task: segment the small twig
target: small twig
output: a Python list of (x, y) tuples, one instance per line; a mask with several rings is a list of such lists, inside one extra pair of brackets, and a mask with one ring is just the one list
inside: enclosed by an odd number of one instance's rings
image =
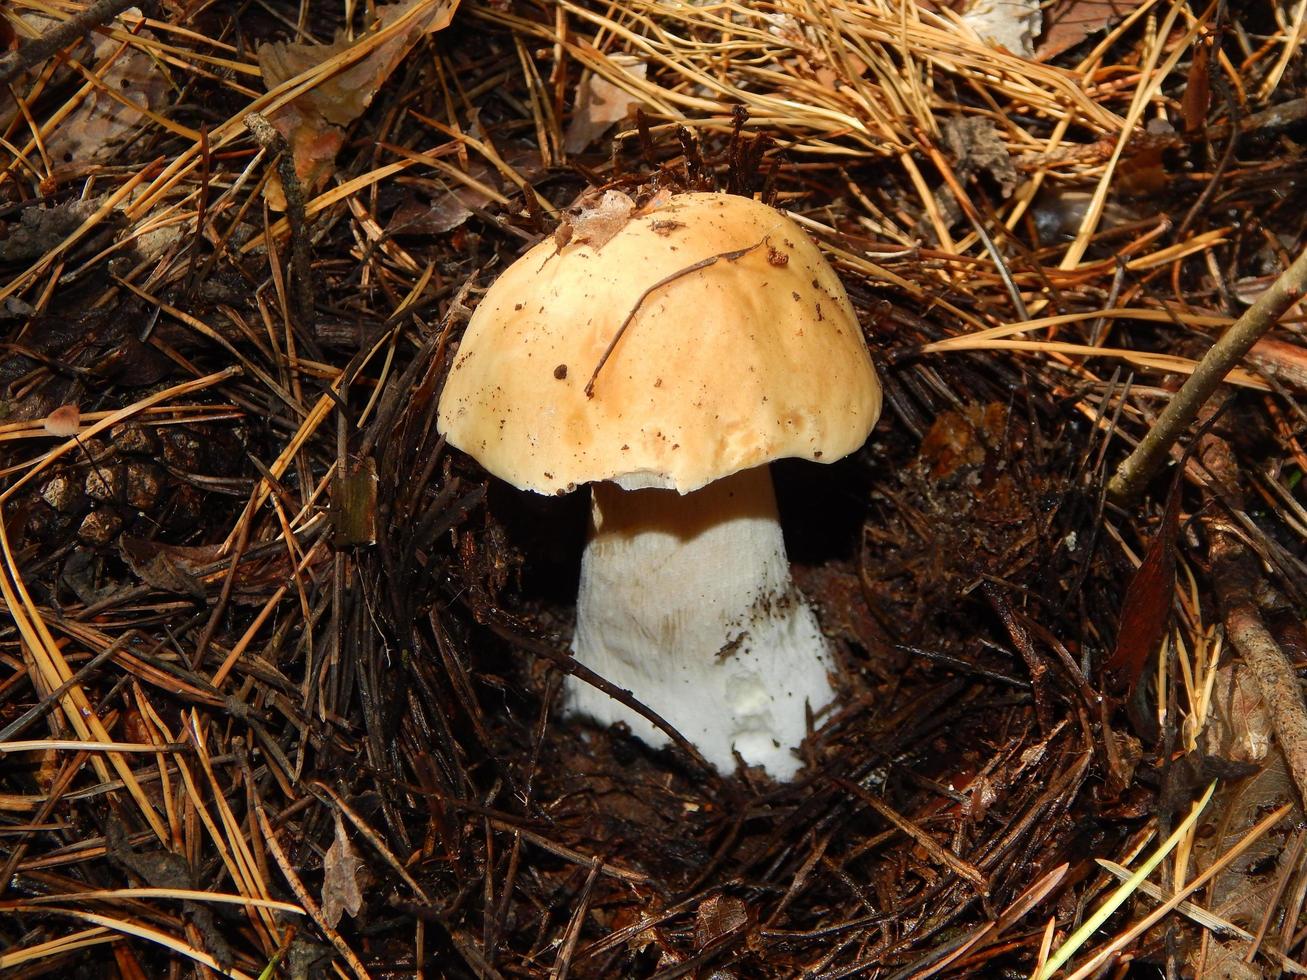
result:
[(488, 822), (496, 830), (507, 833), (512, 833), (554, 855), (579, 866), (598, 867), (598, 873), (617, 880), (638, 884), (648, 884), (652, 880), (649, 876), (618, 865), (602, 861), (593, 855), (588, 855), (559, 843), (517, 824), (497, 818), (491, 817)]
[(1273, 728), (1283, 750), (1302, 801), (1307, 799), (1307, 710), (1293, 664), (1264, 624), (1255, 604), (1250, 601), (1235, 601), (1225, 614), (1225, 626), (1231, 641), (1255, 676), (1272, 718)]
[(304, 910), (314, 921), (352, 971), (357, 980), (370, 980), (370, 976), (365, 967), (337, 930), (328, 923), (319, 905), (313, 898), (277, 839), (275, 830), (269, 820), (261, 800), (255, 796), (255, 815), (263, 835), (263, 842), (281, 870), (284, 878)]
[(243, 117), (243, 122), (260, 146), (277, 156), (277, 170), (286, 202), (286, 213), (291, 232), (290, 282), (289, 286), (296, 320), (306, 336), (311, 337), (314, 318), (314, 307), (311, 289), (308, 224), (304, 191), (295, 167), (293, 152), (283, 135), (260, 113), (252, 112)]
[[(1307, 800), (1307, 706), (1293, 664), (1264, 622), (1256, 599), (1261, 583), (1261, 565), (1255, 553), (1246, 545), (1242, 535), (1230, 529), (1225, 520), (1210, 519), (1212, 574), (1228, 637), (1256, 679), (1293, 782), (1298, 790), (1300, 803)], [(1238, 485), (1238, 465), (1227, 442), (1211, 433), (1203, 437), (1202, 460), (1227, 505), (1242, 509), (1243, 501)]]
[(17, 51), (0, 58), (0, 85), (6, 84), (22, 72), (50, 57), (88, 32), (112, 19), (127, 9), (138, 4), (140, 0), (97, 0), (83, 10), (37, 37), (24, 43)]
[(653, 292), (685, 276), (707, 268), (723, 260), (733, 262), (760, 247), (766, 240), (765, 238), (757, 243), (740, 249), (715, 254), (672, 273), (649, 286), (640, 295), (610, 341), (593, 371), (584, 389), (587, 398), (594, 398), (594, 387), (600, 372), (606, 364), (624, 334), (645, 301)]
[(1036, 651), (1030, 633), (1019, 620), (1003, 592), (991, 581), (985, 580), (980, 587), (980, 591), (990, 603), (1008, 631), (1030, 674), (1032, 695), (1034, 700), (1036, 717), (1042, 732), (1046, 734), (1053, 729), (1053, 711), (1050, 703), (1046, 678), (1049, 668), (1047, 663)]
[(192, 671), (198, 671), (207, 655), (208, 647), (220, 624), (225, 613), (234, 587), (237, 571), (244, 557), (248, 546), (253, 520), (252, 515), (248, 513), (243, 514), (237, 529), (237, 540), (231, 553), (222, 588), (190, 660), (189, 666)]
[(57, 688), (41, 699), (18, 718), (0, 730), (0, 743), (6, 743), (12, 740), (59, 703), (60, 699), (73, 687), (81, 683), (105, 661), (116, 654), (135, 638), (136, 630), (129, 630), (97, 654)]
[(960, 877), (970, 882), (980, 895), (987, 896), (990, 890), (990, 884), (986, 877), (976, 866), (937, 841), (921, 827), (857, 784), (844, 778), (837, 778), (837, 783), (849, 792), (867, 804), (883, 818), (920, 845), (934, 863), (942, 865)]
[(1208, 351), (1184, 385), (1177, 391), (1152, 427), (1129, 457), (1121, 463), (1108, 485), (1108, 494), (1116, 503), (1127, 504), (1133, 501), (1151, 480), (1167, 456), (1171, 447), (1197, 416), (1199, 411), (1223, 381), (1226, 375), (1247, 353), (1261, 336), (1271, 329), (1293, 304), (1301, 298), (1307, 285), (1307, 250), (1305, 250), (1276, 281), (1222, 336)]
[(591, 896), (602, 864), (597, 857), (592, 860), (590, 870), (577, 900), (554, 968), (551, 972), (550, 980), (567, 980), (573, 955), (590, 907)]
[(81, 440), (77, 434), (73, 434), (72, 438), (86, 457), (95, 474), (99, 477), (105, 489), (105, 494), (112, 495), (116, 494), (116, 489), (105, 472), (100, 469), (97, 459), (93, 456)]
[[(74, 779), (90, 757), (90, 753), (82, 752), (67, 758), (47, 791), (46, 796), (32, 822), (36, 826), (44, 822), (61, 802), (65, 801), (65, 795)], [(27, 852), (35, 831), (28, 830), (21, 835), (10, 851), (0, 871), (0, 897), (4, 896), (5, 892), (16, 879), (14, 871)]]
[(318, 795), (328, 797), (337, 809), (378, 852), (420, 900), (428, 905), (432, 905), (432, 899), (420, 886), (372, 827), (329, 786), (325, 782), (314, 780), (310, 785), (310, 789)]
[(1234, 157), (1241, 133), (1238, 123), (1240, 106), (1225, 82), (1216, 77), (1218, 88), (1226, 102), (1231, 123), (1230, 131), (1223, 151), (1210, 178), (1181, 223), (1175, 234), (1175, 241), (1184, 241), (1187, 232), (1198, 216), (1206, 213)]
[(618, 687), (581, 663), (568, 653), (554, 648), (549, 644), (511, 630), (507, 625), (488, 619), (486, 625), (499, 636), (547, 660), (564, 672), (594, 687), (643, 717), (665, 734), (709, 776), (717, 777), (717, 771), (688, 739), (660, 715), (635, 698), (630, 691)]
[(972, 225), (983, 246), (993, 261), (1020, 321), (1026, 321), (1031, 318), (1020, 291), (996, 243), (986, 230), (984, 220), (941, 152), (921, 129), (914, 129), (914, 133), (920, 146), (934, 164), (960, 207)]

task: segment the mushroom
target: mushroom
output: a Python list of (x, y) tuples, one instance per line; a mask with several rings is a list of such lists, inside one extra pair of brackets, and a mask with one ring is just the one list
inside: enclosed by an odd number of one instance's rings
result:
[[(504, 271), (481, 300), (461, 342), (438, 407), (438, 427), (452, 445), (475, 457), (488, 471), (521, 489), (556, 495), (592, 483), (591, 527), (583, 556), (572, 652), (578, 661), (633, 695), (680, 731), (718, 769), (733, 770), (736, 754), (779, 779), (793, 778), (809, 717), (833, 700), (831, 653), (812, 610), (791, 579), (768, 463), (789, 456), (829, 463), (861, 447), (880, 413), (881, 392), (855, 313), (836, 274), (798, 224), (767, 205), (740, 196), (691, 192), (635, 213), (605, 241), (545, 240)], [(620, 721), (651, 746), (665, 745), (667, 736), (641, 716), (591, 686), (568, 678), (565, 709), (605, 725)]]

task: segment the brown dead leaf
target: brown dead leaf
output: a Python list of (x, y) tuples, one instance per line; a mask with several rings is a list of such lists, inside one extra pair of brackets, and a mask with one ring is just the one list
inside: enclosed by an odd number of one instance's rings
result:
[(984, 173), (990, 174), (997, 183), (1003, 198), (1009, 197), (1017, 186), (1019, 179), (1015, 166), (997, 127), (990, 119), (979, 116), (949, 119), (941, 126), (945, 144), (952, 156), (959, 176), (965, 179)]
[(998, 445), (1007, 426), (1007, 416), (1004, 406), (998, 403), (968, 404), (960, 411), (947, 410), (939, 414), (920, 446), (919, 457), (934, 480), (949, 480), (961, 469), (978, 467), (986, 460), (987, 446)]
[[(655, 191), (653, 195), (641, 204), (635, 215), (643, 216), (649, 214), (668, 204), (675, 195), (671, 188), (661, 187)], [(680, 222), (675, 223), (678, 227)]]
[(125, 535), (119, 538), (119, 551), (128, 567), (146, 584), (165, 592), (203, 597), (205, 593), (199, 570), (221, 556), (218, 546), (189, 547), (168, 545)]
[[(626, 91), (601, 76), (589, 72), (584, 75), (578, 86), (575, 103), (576, 107), (567, 128), (564, 139), (564, 148), (569, 153), (579, 153), (587, 148), (614, 125), (627, 117), (640, 102)], [(609, 61), (621, 67), (627, 75), (642, 81), (647, 77), (648, 64), (633, 55), (610, 55)]]
[(1127, 589), (1122, 608), (1115, 648), (1106, 665), (1107, 678), (1116, 689), (1132, 693), (1146, 665), (1156, 653), (1167, 629), (1175, 583), (1175, 542), (1178, 530), (1179, 494), (1182, 472), (1178, 470), (1167, 499), (1161, 524)]
[(147, 539), (124, 536), (121, 540), (121, 544), (128, 558), (135, 561), (148, 560), (159, 554), (166, 554), (192, 572), (197, 574), (204, 566), (213, 564), (225, 556), (220, 545), (185, 546), (165, 544)]
[[(389, 234), (444, 234), (461, 226), (475, 213), (475, 209), (488, 207), (497, 200), (489, 192), (499, 184), (499, 171), (480, 156), (471, 156), (459, 167), (474, 183), (437, 179), (426, 181), (411, 180), (401, 181), (401, 186), (414, 188), (413, 193), (399, 204), (386, 225)], [(502, 158), (510, 168), (529, 182), (537, 180), (545, 171), (540, 151), (532, 146), (507, 143), (497, 147)]]
[(1266, 980), (1267, 974), (1263, 968), (1255, 963), (1244, 962), (1246, 944), (1223, 942), (1218, 940), (1213, 942), (1201, 973), (1195, 975), (1195, 980)]
[[(1297, 858), (1290, 838), (1303, 816), (1297, 807), (1214, 877), (1208, 887), (1205, 904), (1208, 909), (1247, 932), (1257, 934), (1271, 901), (1282, 905), (1285, 899), (1279, 888), (1283, 874), (1291, 874)], [(1207, 819), (1218, 832), (1198, 835), (1194, 853), (1197, 872), (1203, 870), (1222, 858), (1258, 822), (1277, 807), (1296, 801), (1297, 795), (1278, 746), (1266, 756), (1263, 768), (1252, 776), (1224, 785), (1212, 802)], [(1237, 936), (1213, 937), (1205, 958), (1196, 944), (1189, 954), (1186, 975), (1208, 980), (1237, 980), (1281, 974), (1275, 969), (1268, 973), (1266, 959), (1247, 963), (1250, 942)], [(1278, 929), (1272, 929), (1261, 945), (1264, 954), (1276, 942)]]
[(378, 44), (364, 57), (326, 78), (290, 103), (313, 113), (324, 122), (339, 126), (346, 126), (365, 111), (383, 82), (423, 35), (437, 31), (448, 25), (458, 5), (457, 0), (409, 0), (377, 7), (377, 19), (369, 34), (351, 41), (341, 34), (329, 45), (283, 42), (268, 43), (260, 47), (257, 54), (265, 84), (271, 89), (332, 59), (369, 42), (369, 37), (393, 24), (416, 7), (427, 8), (412, 18), (406, 30)]
[(91, 91), (47, 138), (47, 152), (55, 163), (82, 165), (111, 158), (129, 135), (148, 120), (143, 110), (160, 111), (169, 102), (170, 88), (155, 59), (135, 47), (120, 51), (121, 42), (93, 34), (96, 40), (87, 68), (113, 59), (100, 74), (103, 84)]
[(167, 105), (169, 86), (159, 77), (154, 59), (136, 50), (128, 50), (118, 58), (103, 76), (106, 88), (117, 92), (129, 105), (108, 94), (106, 89), (98, 88), (52, 133), (47, 149), (53, 159), (69, 163), (85, 164), (89, 161), (111, 159), (123, 142), (146, 118), (142, 110), (158, 111)]
[(337, 813), (335, 824), (334, 840), (324, 857), (324, 877), (322, 891), (322, 912), (325, 919), (333, 929), (337, 926), (343, 913), (348, 912), (351, 917), (356, 916), (362, 907), (363, 901), (362, 888), (367, 882), (369, 876), (361, 858), (348, 838), (342, 819)]
[[(474, 214), (465, 202), (472, 197), (481, 198), (475, 191), (465, 188), (445, 189), (428, 204), (415, 200), (406, 201), (395, 211), (387, 230), (394, 234), (410, 234), (439, 235), (455, 230), (464, 224)], [(478, 207), (483, 205), (483, 200), (477, 199), (471, 203)]]
[[(369, 51), (343, 69), (332, 74), (282, 108), (269, 114), (268, 119), (289, 142), (298, 174), (310, 194), (320, 188), (332, 172), (335, 156), (344, 142), (344, 128), (364, 113), (382, 84), (423, 35), (436, 32), (449, 24), (458, 6), (458, 0), (408, 0), (375, 8), (377, 17), (369, 32), (351, 41), (341, 32), (331, 44), (319, 45), (296, 42), (278, 42), (262, 45), (256, 52), (264, 81), (269, 90), (366, 45)], [(373, 40), (377, 34), (412, 13), (405, 28), (380, 43)], [(284, 193), (271, 180), (267, 195), (270, 207), (285, 208)]]
[(165, 553), (161, 553), (144, 562), (128, 562), (129, 567), (146, 584), (163, 592), (187, 595), (202, 599), (205, 594), (204, 585), (181, 564)]
[(1182, 103), (1182, 115), (1185, 133), (1189, 135), (1197, 135), (1205, 125), (1210, 104), (1211, 88), (1211, 46), (1210, 39), (1202, 39), (1195, 45), (1193, 58), (1188, 72)]
[(984, 820), (991, 806), (999, 800), (998, 791), (992, 779), (981, 773), (967, 789), (964, 800), (963, 809), (968, 818), (978, 823)]
[(1035, 60), (1045, 62), (1074, 47), (1096, 32), (1107, 29), (1137, 8), (1136, 0), (1055, 0), (1044, 13), (1044, 32), (1035, 48)]
[(1256, 680), (1249, 669), (1239, 661), (1234, 661), (1218, 670), (1214, 680), (1210, 710), (1203, 732), (1204, 751), (1209, 755), (1236, 762), (1259, 763), (1267, 757), (1271, 747), (1272, 726), (1269, 713)]
[[(295, 165), (295, 170), (307, 194), (312, 194), (324, 185), (334, 171), (334, 161), (344, 143), (345, 131), (337, 126), (323, 123), (320, 118), (292, 103), (279, 112), (272, 124), (286, 137)], [(285, 211), (286, 203), (279, 175), (274, 172), (265, 186), (265, 196), (272, 210)]]
[(748, 909), (743, 901), (730, 895), (721, 894), (709, 897), (700, 903), (696, 912), (695, 931), (695, 943), (701, 950), (722, 938), (747, 927), (749, 923)]
[(1150, 120), (1150, 129), (1157, 131), (1134, 143), (1124, 153), (1118, 167), (1117, 189), (1122, 197), (1145, 198), (1159, 193), (1172, 184), (1173, 179), (1166, 169), (1165, 154), (1170, 147), (1174, 130), (1167, 132), (1169, 125), (1163, 120)]

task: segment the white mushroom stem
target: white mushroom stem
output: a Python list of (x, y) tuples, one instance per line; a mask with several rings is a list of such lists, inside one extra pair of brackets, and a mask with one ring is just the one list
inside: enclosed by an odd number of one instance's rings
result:
[[(830, 652), (814, 615), (791, 579), (768, 468), (763, 466), (730, 476), (686, 495), (663, 489), (624, 490), (610, 482), (594, 484), (590, 536), (583, 556), (573, 652), (578, 661), (632, 694), (678, 729), (719, 770), (734, 770), (733, 750), (777, 779), (791, 779), (801, 764), (794, 751), (806, 735), (806, 706), (815, 712), (832, 700)], [(644, 719), (586, 683), (568, 679), (567, 708), (605, 725), (621, 721), (649, 745), (666, 745), (667, 736)]]

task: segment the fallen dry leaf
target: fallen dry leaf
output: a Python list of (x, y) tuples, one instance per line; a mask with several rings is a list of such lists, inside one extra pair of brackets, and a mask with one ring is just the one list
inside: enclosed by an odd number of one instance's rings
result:
[[(464, 184), (452, 179), (442, 179), (401, 181), (402, 186), (412, 189), (412, 196), (406, 197), (396, 208), (386, 225), (386, 231), (391, 234), (442, 234), (458, 228), (474, 213), (474, 209), (491, 206), (495, 201), (493, 190), (502, 186), (498, 169), (479, 156), (470, 156), (459, 168), (476, 183)], [(543, 160), (537, 148), (505, 142), (498, 147), (501, 156), (511, 169), (528, 181), (537, 180), (544, 172)]]
[(695, 944), (701, 949), (724, 937), (747, 927), (749, 923), (749, 916), (747, 907), (743, 901), (731, 895), (722, 894), (712, 896), (701, 902), (696, 912), (695, 933)]
[(1182, 470), (1177, 472), (1167, 499), (1160, 525), (1128, 587), (1123, 602), (1115, 648), (1105, 667), (1108, 682), (1118, 690), (1132, 693), (1145, 668), (1155, 657), (1168, 628), (1175, 581), (1175, 561), (1179, 516), (1179, 489), (1182, 484)]
[(170, 593), (190, 595), (201, 599), (205, 594), (204, 584), (195, 573), (196, 565), (181, 557), (170, 554), (166, 547), (152, 548), (152, 543), (124, 535), (119, 538), (119, 550), (127, 566), (146, 584), (156, 589)]
[(1215, 676), (1211, 700), (1212, 707), (1203, 730), (1204, 749), (1207, 754), (1242, 763), (1260, 763), (1266, 758), (1271, 748), (1272, 725), (1269, 712), (1255, 678), (1247, 667), (1237, 660), (1219, 669)]
[(337, 926), (343, 913), (348, 912), (352, 917), (358, 914), (363, 902), (362, 885), (366, 883), (367, 873), (362, 861), (349, 839), (340, 816), (336, 815), (334, 841), (324, 856), (324, 878), (322, 890), (322, 912), (325, 919), (333, 929)]
[[(98, 87), (52, 132), (46, 149), (54, 162), (82, 164), (110, 159), (123, 143), (146, 119), (143, 110), (158, 111), (166, 106), (170, 88), (160, 75), (154, 59), (136, 49), (128, 49), (118, 56), (103, 74), (103, 88)], [(127, 104), (111, 95), (110, 91), (117, 93)]]
[(484, 197), (471, 189), (459, 187), (451, 188), (445, 187), (429, 204), (416, 199), (405, 200), (396, 210), (387, 226), (387, 231), (392, 234), (414, 234), (437, 235), (446, 233), (462, 226), (473, 213), (468, 206), (467, 198), (473, 198), (476, 206), (484, 206)]
[[(332, 172), (335, 157), (344, 141), (344, 127), (363, 114), (384, 82), (422, 36), (448, 26), (458, 6), (458, 0), (409, 0), (376, 8), (376, 20), (369, 31), (352, 41), (341, 32), (330, 45), (283, 42), (264, 44), (256, 52), (264, 81), (269, 90), (367, 45), (367, 53), (343, 69), (329, 75), (287, 105), (268, 114), (269, 120), (289, 142), (297, 173), (309, 194), (322, 187)], [(285, 209), (285, 200), (279, 182), (269, 181), (267, 199), (273, 209)], [(378, 34), (407, 16), (406, 27), (381, 42), (375, 41)]]
[(989, 118), (979, 116), (948, 119), (941, 126), (944, 141), (955, 162), (955, 167), (960, 177), (967, 179), (981, 173), (989, 173), (997, 183), (1004, 198), (1011, 196), (1019, 181), (1018, 174), (997, 127)]
[[(323, 186), (334, 171), (334, 161), (344, 143), (345, 135), (342, 128), (324, 122), (317, 116), (292, 103), (279, 112), (272, 124), (286, 137), (295, 165), (295, 169), (306, 194), (313, 194)], [(265, 197), (272, 210), (285, 211), (286, 201), (279, 175), (274, 172), (265, 186)]]
[[(564, 148), (569, 154), (583, 151), (613, 126), (627, 117), (640, 102), (622, 88), (591, 72), (587, 72), (579, 83), (576, 98), (576, 107), (567, 128), (564, 139)], [(608, 60), (624, 69), (624, 73), (643, 81), (647, 76), (648, 64), (632, 55), (613, 55)]]
[[(1285, 898), (1279, 889), (1282, 876), (1294, 874), (1296, 858), (1292, 839), (1302, 819), (1301, 809), (1296, 809), (1216, 875), (1205, 891), (1204, 906), (1248, 933), (1257, 934), (1272, 902), (1282, 907)], [(1205, 818), (1215, 833), (1199, 834), (1194, 848), (1195, 870), (1202, 871), (1224, 856), (1262, 818), (1285, 803), (1296, 803), (1296, 793), (1278, 746), (1266, 756), (1262, 770), (1248, 777), (1223, 784)], [(1248, 964), (1249, 941), (1236, 935), (1213, 936), (1206, 952), (1196, 943), (1188, 954), (1184, 975), (1209, 980), (1250, 980), (1283, 975), (1262, 958)], [(1272, 956), (1265, 947), (1277, 944), (1279, 926), (1271, 928), (1260, 945), (1265, 956)], [(1275, 915), (1269, 921), (1277, 924), (1281, 919)]]
[[(91, 33), (87, 42), (71, 48), (70, 55), (99, 77), (100, 83), (87, 94), (58, 125), (44, 134), (45, 150), (56, 167), (70, 164), (78, 166), (111, 158), (130, 135), (148, 119), (142, 110), (159, 111), (168, 105), (170, 91), (168, 82), (155, 59), (135, 48), (122, 49), (122, 42), (98, 33)], [(57, 23), (41, 14), (28, 13), (21, 18), (39, 35)], [(110, 25), (121, 30), (126, 29), (121, 16)], [(140, 16), (139, 8), (130, 8), (123, 15)], [(148, 31), (142, 29), (138, 35), (145, 38), (154, 36)]]
[(1084, 41), (1087, 37), (1116, 23), (1137, 8), (1136, 0), (1057, 0), (1044, 12), (1044, 32), (1035, 48), (1035, 60), (1046, 62)]

